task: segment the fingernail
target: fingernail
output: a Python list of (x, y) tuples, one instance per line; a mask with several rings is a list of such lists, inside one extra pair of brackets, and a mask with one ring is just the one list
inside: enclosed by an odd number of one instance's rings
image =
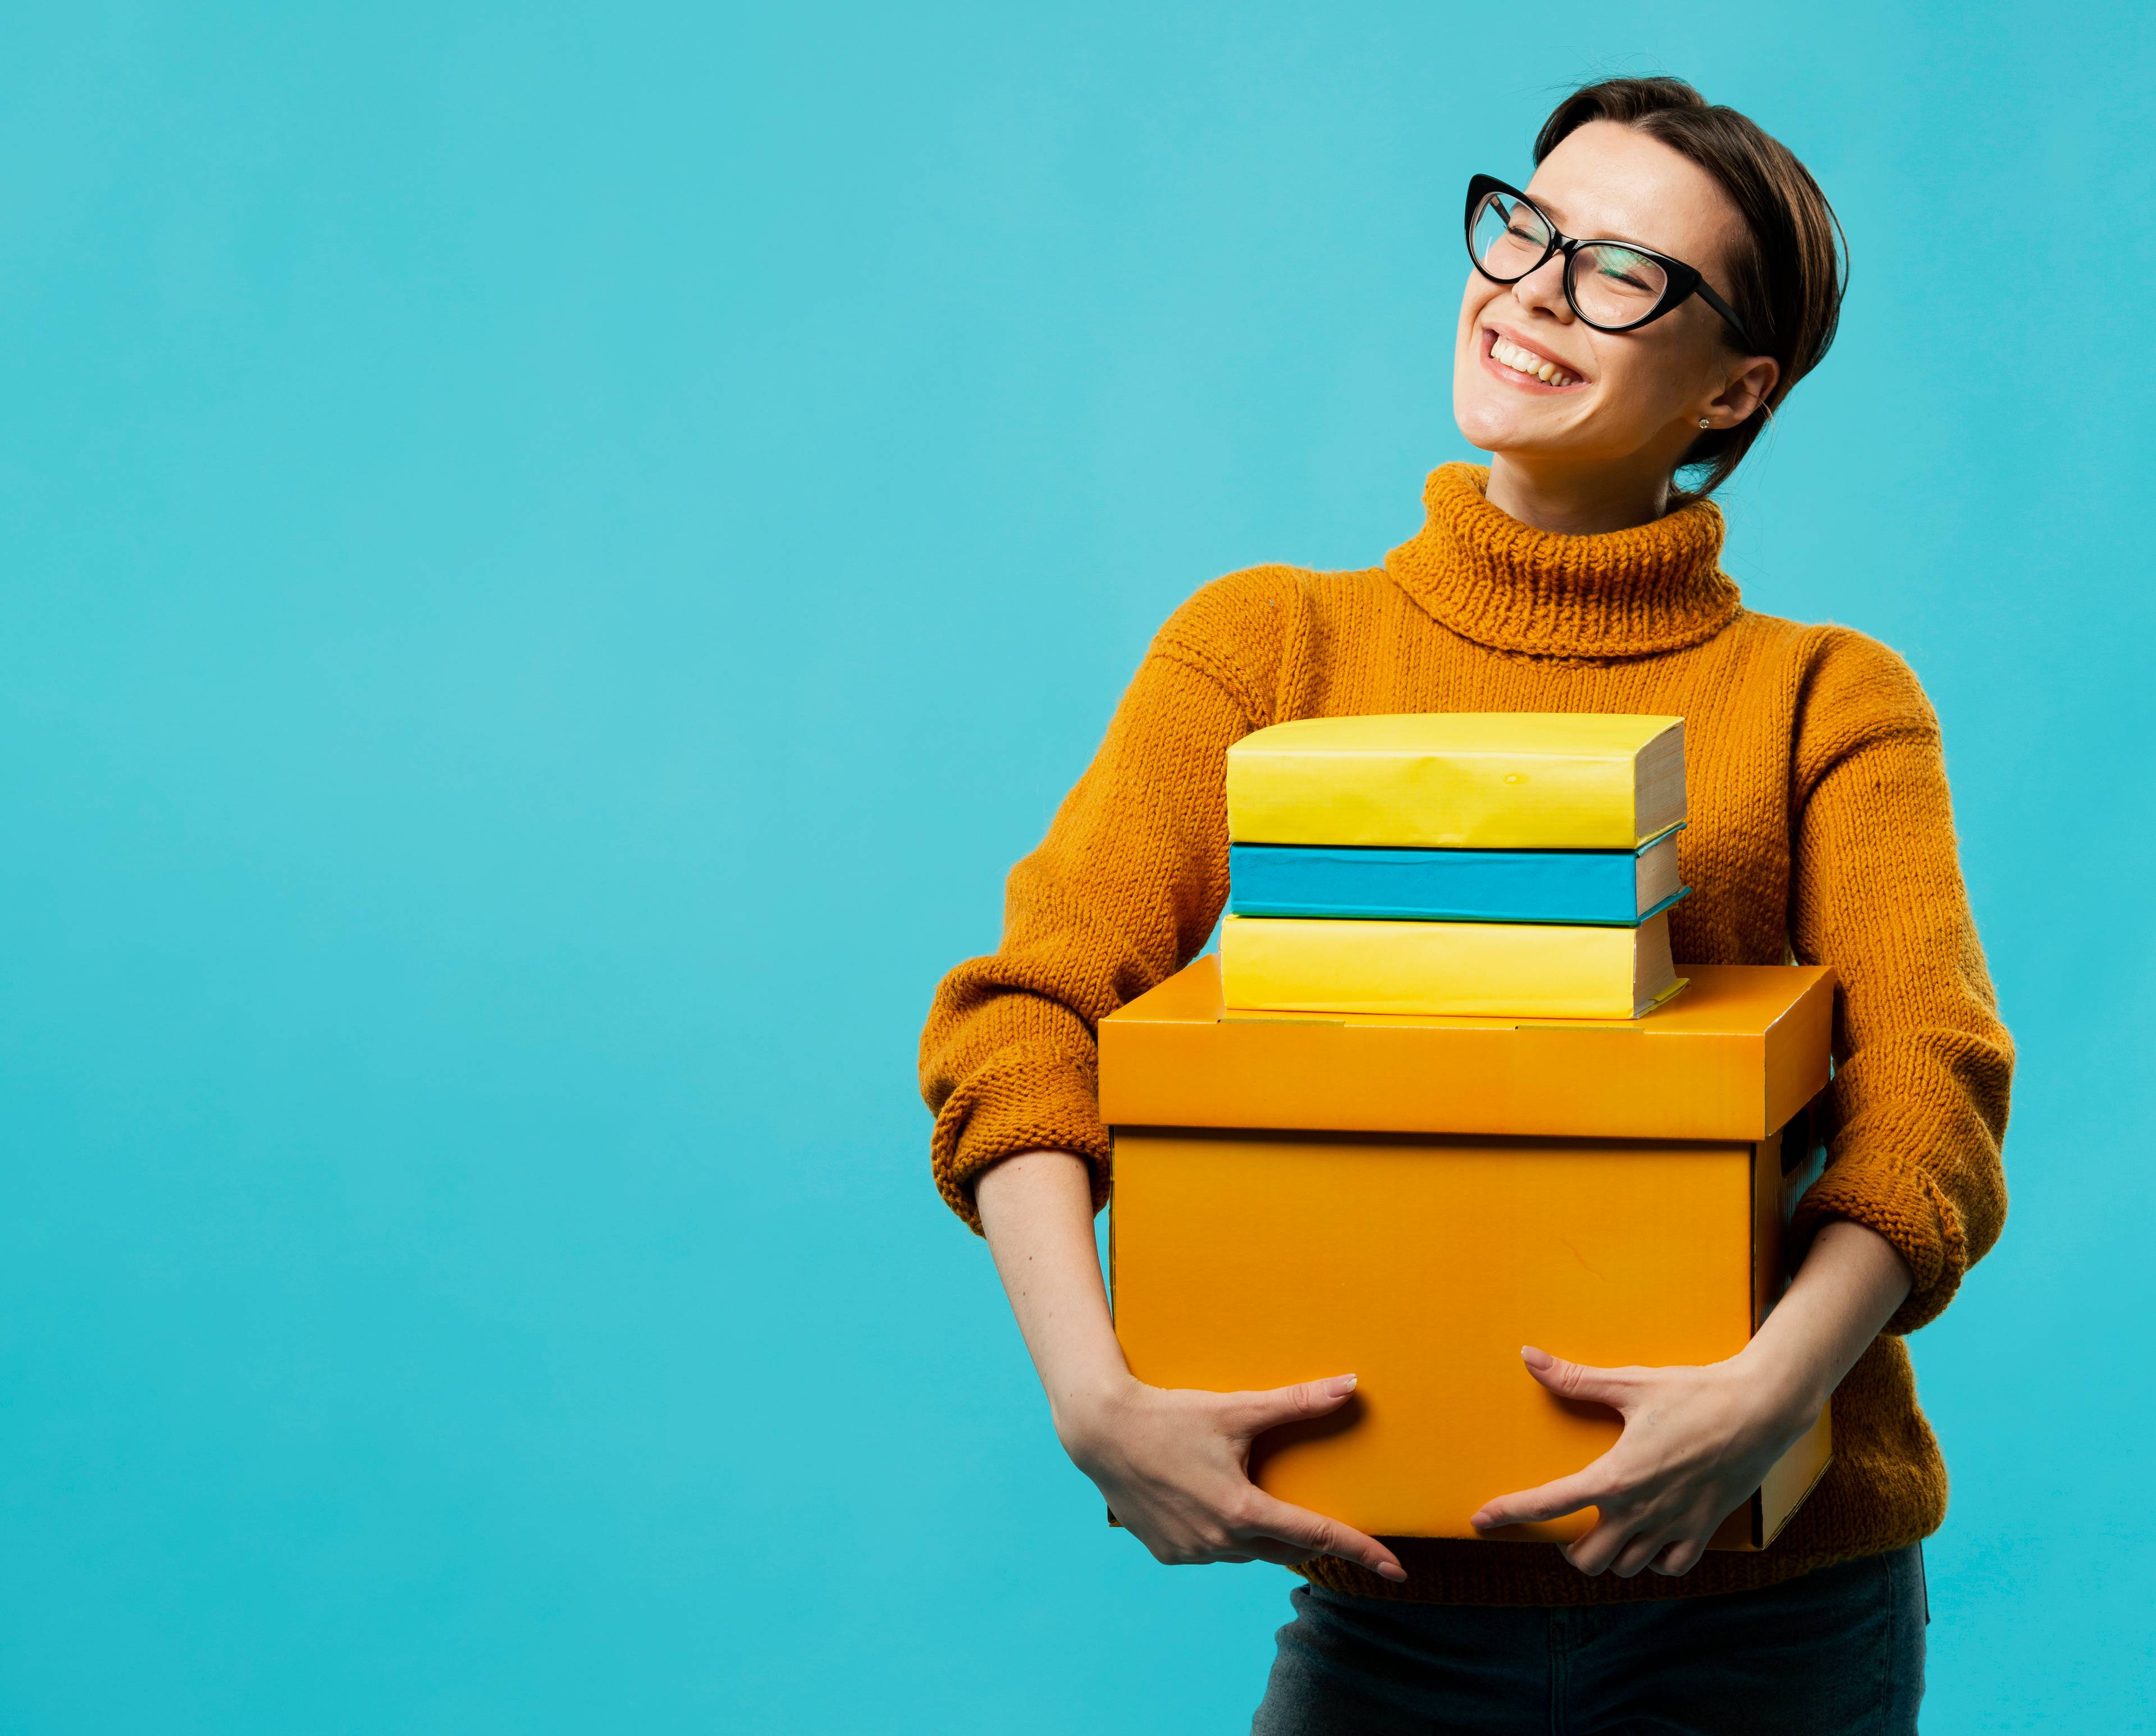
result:
[(1351, 1374), (1333, 1379), (1327, 1384), (1327, 1389), (1330, 1395), (1336, 1398), (1343, 1398), (1353, 1393), (1356, 1389), (1358, 1377)]
[(1408, 1575), (1403, 1568), (1391, 1564), (1384, 1564), (1377, 1569), (1379, 1574), (1392, 1583), (1403, 1584), (1407, 1582)]
[(1555, 1359), (1547, 1353), (1532, 1345), (1522, 1346), (1521, 1354), (1527, 1365), (1534, 1369), (1544, 1369), (1553, 1365)]

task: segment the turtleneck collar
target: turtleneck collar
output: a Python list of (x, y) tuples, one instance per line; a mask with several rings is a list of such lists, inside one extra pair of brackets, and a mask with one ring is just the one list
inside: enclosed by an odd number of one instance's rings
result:
[(1697, 645), (1721, 631), (1739, 612), (1739, 589), (1716, 565), (1724, 532), (1722, 514), (1710, 501), (1695, 502), (1641, 526), (1606, 534), (1570, 536), (1541, 532), (1521, 523), (1487, 501), (1486, 468), (1454, 462), (1432, 471), (1424, 489), (1427, 522), (1420, 533), (1386, 556), (1386, 570), (1424, 609), (1452, 631), (1495, 649), (1553, 656), (1603, 659), (1640, 656)]

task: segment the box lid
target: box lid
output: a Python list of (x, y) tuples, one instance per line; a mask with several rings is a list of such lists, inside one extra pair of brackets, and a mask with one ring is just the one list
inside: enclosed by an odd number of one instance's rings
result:
[(1680, 966), (1691, 986), (1664, 1006), (1632, 1021), (1543, 1020), (1229, 1012), (1221, 1003), (1218, 957), (1208, 954), (1099, 1024), (1101, 1112), (1111, 1126), (1242, 1127), (1754, 1140), (1776, 1131), (1826, 1084), (1829, 1075), (1834, 973), (1822, 966)]

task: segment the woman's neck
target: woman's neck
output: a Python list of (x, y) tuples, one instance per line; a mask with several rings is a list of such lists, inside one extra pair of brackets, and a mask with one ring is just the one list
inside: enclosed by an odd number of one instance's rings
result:
[(1659, 519), (1667, 511), (1671, 478), (1658, 468), (1635, 473), (1614, 466), (1586, 473), (1538, 469), (1529, 461), (1493, 453), (1485, 495), (1489, 502), (1522, 524), (1558, 535), (1593, 535), (1630, 529)]
[(1548, 531), (1524, 523), (1487, 496), (1488, 472), (1473, 465), (1448, 463), (1430, 474), (1423, 493), (1427, 518), (1422, 532), (1387, 555), (1387, 573), (1420, 607), (1452, 632), (1491, 649), (1547, 656), (1604, 659), (1650, 655), (1702, 642), (1730, 624), (1742, 604), (1737, 588), (1718, 568), (1724, 522), (1713, 504), (1700, 501), (1624, 529), (1594, 535)]

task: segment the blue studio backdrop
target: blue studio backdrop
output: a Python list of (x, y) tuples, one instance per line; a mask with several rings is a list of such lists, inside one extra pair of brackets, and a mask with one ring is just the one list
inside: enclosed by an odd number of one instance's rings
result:
[(28, 1733), (1177, 1732), (1238, 1728), (1256, 1697), (1289, 1581), (1274, 1569), (1159, 1569), (1062, 1461), (984, 1253), (931, 1190), (914, 1043), (937, 975), (996, 938), (1002, 879), (1085, 763), (1152, 628), (1199, 583), (1255, 560), (1366, 565), (1415, 528), (1424, 471), (1463, 452), (1447, 408), (1464, 177), (1526, 174), (1534, 126), (1577, 76), (1667, 69), (1753, 113), (1813, 165), (1846, 221), (1856, 270), (1841, 341), (1729, 491), (1729, 567), (1758, 609), (1864, 628), (1912, 660), (1943, 716), (1970, 887), (2020, 1053), (2006, 1240), (1914, 1351), (1955, 1478), (1951, 1518), (1931, 1546), (1932, 1732), (2150, 1728), (2149, 1317), (2151, 727), (2146, 366), (2156, 54), (2137, 8), (1872, 4), (1451, 6), (78, 3), (10, 7), (0, 70), (0, 1728)]

